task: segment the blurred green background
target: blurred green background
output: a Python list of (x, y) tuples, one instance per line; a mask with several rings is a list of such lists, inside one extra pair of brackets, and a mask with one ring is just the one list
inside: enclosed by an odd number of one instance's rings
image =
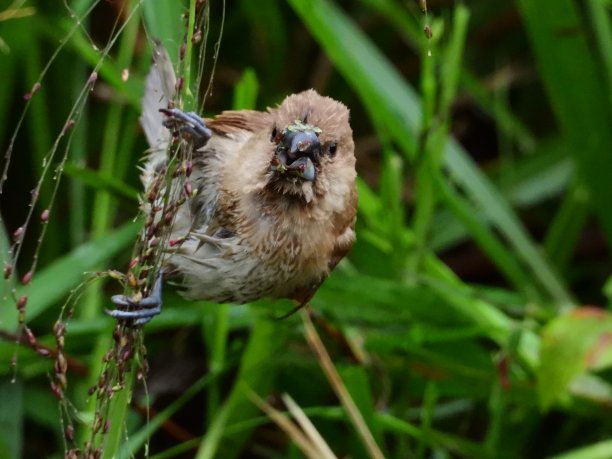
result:
[[(612, 227), (612, 2), (608, 0), (429, 1), (426, 17), (416, 1), (239, 0), (211, 1), (202, 91), (204, 95), (215, 61), (217, 70), (203, 111), (207, 117), (229, 108), (264, 108), (279, 103), (285, 95), (312, 87), (350, 107), (359, 171), (358, 243), (312, 300), (316, 326), (339, 373), (385, 458), (612, 458), (612, 290), (610, 249)], [(4, 280), (0, 317), (0, 458), (63, 457), (64, 443), (57, 402), (48, 386), (53, 362), (16, 342), (17, 313), (13, 296), (28, 295), (27, 322), (41, 344), (54, 348), (53, 324), (67, 295), (92, 272), (110, 268), (125, 270), (138, 227), (139, 159), (146, 146), (138, 121), (142, 84), (150, 63), (152, 37), (160, 37), (174, 56), (184, 37), (186, 2), (162, 0), (1, 1), (0, 6), (0, 146), (12, 154), (1, 198), (4, 261), (12, 233), (26, 221), (32, 192), (44, 172), (39, 195), (15, 271), (17, 280), (36, 265), (30, 286)], [(300, 315), (274, 320), (292, 306), (279, 301), (237, 306), (187, 302), (167, 288), (164, 312), (144, 328), (150, 369), (146, 391), (138, 385), (127, 417), (127, 438), (117, 457), (143, 457), (147, 441), (149, 458), (304, 458), (300, 448), (250, 400), (245, 385), (283, 412), (282, 394), (288, 393), (306, 413), (337, 457), (372, 458), (307, 344)], [(86, 391), (99, 377), (101, 358), (110, 345), (113, 322), (101, 312), (119, 286), (100, 280), (83, 291), (66, 336), (71, 415), (86, 425), (92, 405)], [(94, 67), (100, 75), (91, 92), (86, 83)], [(41, 88), (27, 102), (24, 97), (38, 80)], [(49, 222), (42, 225), (38, 216), (50, 208)], [(76, 120), (74, 128), (59, 136), (68, 120)], [(434, 33), (430, 41), (422, 30), (426, 23)], [(44, 242), (36, 243), (44, 227)], [(16, 372), (9, 364), (17, 356)]]

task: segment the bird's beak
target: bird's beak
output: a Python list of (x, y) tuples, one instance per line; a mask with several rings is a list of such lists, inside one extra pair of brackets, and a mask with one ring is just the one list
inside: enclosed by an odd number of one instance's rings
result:
[(287, 130), (283, 133), (283, 136), (277, 147), (275, 157), (272, 163), (272, 168), (282, 174), (287, 174), (299, 177), (307, 181), (314, 181), (316, 177), (316, 170), (315, 165), (319, 158), (321, 146), (316, 130), (305, 129), (297, 131)]

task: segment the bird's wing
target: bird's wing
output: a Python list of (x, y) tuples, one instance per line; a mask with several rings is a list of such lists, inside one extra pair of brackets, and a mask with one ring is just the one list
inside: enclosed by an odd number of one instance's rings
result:
[[(336, 266), (350, 251), (355, 241), (355, 232), (356, 212), (358, 196), (355, 188), (353, 188), (347, 205), (347, 209), (352, 209), (352, 212), (338, 213), (334, 215), (334, 227), (336, 230), (336, 241), (331, 254), (328, 265), (328, 273), (330, 273)], [(297, 289), (288, 296), (290, 299), (295, 300), (298, 304), (297, 308), (291, 311), (289, 315), (306, 305), (314, 295), (325, 279), (325, 277), (318, 282)]]
[(218, 115), (212, 119), (206, 119), (206, 125), (216, 134), (224, 136), (238, 133), (242, 131), (258, 132), (267, 128), (272, 129), (272, 124), (271, 115), (267, 112), (263, 112), (252, 110), (242, 110), (238, 111), (225, 111)]
[(169, 57), (167, 52), (161, 43), (157, 43), (153, 53), (153, 63), (145, 81), (145, 90), (142, 102), (142, 114), (140, 118), (140, 122), (150, 147), (155, 150), (164, 150), (170, 138), (170, 131), (163, 126), (164, 115), (158, 110), (162, 108), (168, 108), (168, 103), (173, 97), (176, 85), (176, 77)]

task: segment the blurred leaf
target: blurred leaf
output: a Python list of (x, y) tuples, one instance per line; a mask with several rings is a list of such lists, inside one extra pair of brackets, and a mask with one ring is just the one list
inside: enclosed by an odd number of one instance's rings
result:
[(589, 190), (595, 211), (606, 233), (608, 242), (612, 244), (612, 214), (609, 210), (609, 205), (612, 200), (612, 169), (610, 165), (610, 152), (612, 148), (612, 106), (609, 92), (610, 88), (601, 77), (606, 67), (597, 57), (585, 34), (585, 28), (576, 4), (571, 0), (520, 0), (518, 4), (525, 22), (536, 58), (536, 62), (545, 84), (551, 104), (563, 132), (572, 147), (569, 151), (575, 162), (584, 184)]
[(551, 459), (609, 459), (612, 455), (612, 440), (607, 440), (596, 443), (551, 457)]
[(57, 400), (47, 386), (42, 388), (29, 384), (25, 389), (24, 398), (23, 396), (24, 411), (29, 420), (33, 421), (45, 427), (49, 430), (54, 431), (60, 428), (60, 424), (57, 413), (58, 405)]
[[(122, 80), (122, 68), (120, 64), (110, 56), (103, 56), (101, 52), (93, 47), (92, 44), (79, 28), (71, 38), (69, 42), (79, 57), (88, 63), (93, 67), (99, 67), (98, 72), (99, 76), (122, 96), (124, 100), (133, 106), (139, 108), (143, 85), (143, 78), (138, 75), (131, 75), (127, 81)], [(52, 41), (59, 40), (64, 41), (75, 25), (72, 21), (68, 20), (63, 21), (59, 24), (52, 25), (47, 23), (43, 18), (36, 24), (49, 36)]]
[(337, 368), (340, 376), (363, 418), (376, 443), (382, 447), (383, 443), (380, 429), (378, 423), (375, 418), (375, 403), (372, 397), (372, 393), (366, 372), (363, 366), (347, 365), (338, 365)]
[(233, 110), (251, 109), (255, 109), (256, 105), (258, 90), (258, 82), (256, 72), (251, 68), (247, 68), (244, 72), (241, 78), (234, 88)]
[(80, 180), (91, 187), (96, 190), (102, 190), (117, 194), (132, 201), (137, 201), (139, 192), (115, 177), (107, 174), (84, 167), (77, 166), (76, 164), (68, 163), (64, 167), (64, 171), (67, 175)]
[[(565, 192), (571, 181), (574, 171), (573, 163), (568, 157), (564, 143), (558, 141), (540, 142), (533, 154), (516, 159), (512, 173), (508, 178), (506, 169), (501, 167), (491, 170), (490, 176), (507, 201), (516, 207), (527, 208), (543, 203)], [(436, 216), (433, 231), (431, 246), (434, 251), (438, 252), (465, 241), (471, 235), (454, 214), (447, 209), (441, 209)], [(487, 221), (487, 215), (481, 211), (472, 216)]]
[[(28, 321), (32, 320), (66, 295), (74, 288), (85, 280), (85, 273), (108, 260), (119, 252), (132, 242), (141, 226), (141, 221), (135, 221), (127, 224), (103, 238), (85, 243), (43, 269), (34, 276), (30, 285), (17, 289), (17, 298), (23, 294), (28, 294), (28, 304), (26, 310), (26, 317)], [(17, 323), (17, 313), (13, 307), (2, 307), (0, 311), (0, 325), (7, 330), (13, 330)]]
[(273, 357), (283, 349), (285, 338), (276, 324), (268, 320), (260, 319), (254, 325), (248, 342), (241, 359), (236, 381), (223, 405), (218, 411), (213, 419), (196, 455), (196, 459), (211, 459), (215, 457), (232, 458), (237, 457), (244, 444), (250, 435), (250, 431), (242, 432), (239, 436), (235, 435), (228, 438), (223, 438), (226, 426), (240, 422), (253, 417), (258, 413), (258, 408), (250, 401), (243, 383), (259, 395), (266, 395), (269, 391), (276, 373)]
[(592, 307), (582, 307), (551, 321), (542, 331), (541, 363), (538, 372), (538, 384), (541, 404), (545, 408), (549, 408), (554, 402), (566, 400), (568, 395), (567, 390), (570, 383), (577, 376), (587, 370), (597, 370), (612, 366), (612, 314), (606, 311)]
[(0, 409), (0, 457), (8, 459), (17, 459), (22, 457), (24, 411), (23, 413), (23, 390), (21, 382), (13, 382), (5, 378), (0, 378), (0, 399), (2, 402), (2, 409)]
[(160, 40), (163, 44), (171, 57), (171, 61), (176, 64), (178, 62), (179, 44), (178, 37), (181, 37), (184, 33), (185, 28), (183, 20), (183, 15), (187, 6), (186, 2), (182, 0), (177, 0), (173, 1), (143, 2), (143, 10), (144, 22), (147, 28), (150, 38)]

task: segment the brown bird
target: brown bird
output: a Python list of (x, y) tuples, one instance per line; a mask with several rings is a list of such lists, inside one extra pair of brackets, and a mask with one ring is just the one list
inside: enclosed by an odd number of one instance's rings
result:
[(154, 66), (147, 79), (141, 122), (153, 152), (148, 157), (143, 176), (144, 186), (148, 188), (156, 172), (165, 167), (167, 160), (166, 147), (172, 131), (188, 138), (193, 146), (191, 181), (198, 193), (179, 208), (170, 238), (183, 240), (178, 250), (169, 250), (150, 296), (139, 301), (118, 294), (111, 299), (119, 308), (108, 312), (113, 317), (132, 320), (134, 325), (142, 325), (161, 311), (161, 279), (175, 279), (185, 297), (220, 302), (244, 303), (262, 298), (290, 298), (303, 306), (353, 245), (357, 202), (354, 145), (347, 106), (310, 90), (288, 96), (278, 107), (260, 111), (226, 111), (206, 122), (196, 114), (168, 108), (168, 96), (174, 87), (172, 70), (168, 70), (167, 59), (158, 49)]

